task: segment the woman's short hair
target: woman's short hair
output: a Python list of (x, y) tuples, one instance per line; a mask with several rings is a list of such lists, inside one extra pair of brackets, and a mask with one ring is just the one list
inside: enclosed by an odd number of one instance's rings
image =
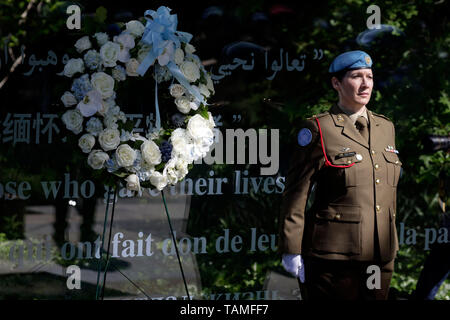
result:
[(344, 69), (344, 70), (339, 71), (331, 74), (332, 77), (336, 77), (340, 83), (341, 81), (342, 83), (342, 80), (345, 76), (347, 72), (348, 71), (349, 71), (348, 69)]

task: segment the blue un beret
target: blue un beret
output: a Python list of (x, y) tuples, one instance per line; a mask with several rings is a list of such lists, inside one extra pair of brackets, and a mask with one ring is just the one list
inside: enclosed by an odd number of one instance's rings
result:
[(329, 71), (330, 73), (334, 73), (343, 70), (349, 70), (367, 68), (371, 68), (372, 64), (372, 60), (368, 54), (362, 51), (351, 51), (343, 53), (336, 57), (330, 66)]

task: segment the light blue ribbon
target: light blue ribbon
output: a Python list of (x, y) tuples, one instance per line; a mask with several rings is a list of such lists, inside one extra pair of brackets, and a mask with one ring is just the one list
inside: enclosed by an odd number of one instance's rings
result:
[[(171, 15), (170, 12), (172, 10), (164, 6), (160, 6), (157, 11), (147, 10), (144, 15), (147, 21), (146, 26), (141, 41), (151, 46), (151, 50), (150, 51), (138, 67), (137, 72), (140, 76), (144, 75), (148, 69), (163, 52), (168, 40), (173, 42), (175, 49), (180, 47), (181, 45), (180, 41), (187, 43), (192, 39), (192, 35), (186, 32), (176, 31), (178, 21), (176, 14)], [(206, 101), (199, 91), (194, 89), (189, 83), (177, 65), (171, 61), (167, 65), (172, 75), (187, 89), (189, 93), (193, 95), (197, 100), (206, 105)], [(156, 130), (160, 130), (160, 117), (157, 90), (157, 81), (156, 80), (155, 91)]]

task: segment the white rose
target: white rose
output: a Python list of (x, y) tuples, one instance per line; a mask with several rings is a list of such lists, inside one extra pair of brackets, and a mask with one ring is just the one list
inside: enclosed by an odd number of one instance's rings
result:
[(80, 53), (87, 49), (91, 48), (92, 44), (91, 43), (88, 36), (85, 36), (81, 38), (75, 43), (75, 46), (76, 50)]
[(126, 72), (128, 76), (138, 76), (140, 75), (136, 72), (140, 64), (135, 58), (131, 58), (126, 64)]
[(121, 66), (116, 66), (112, 71), (112, 75), (115, 80), (120, 81), (124, 81), (126, 78), (126, 74), (125, 69)]
[(162, 156), (159, 148), (157, 144), (150, 140), (146, 140), (141, 146), (141, 151), (142, 157), (147, 164), (156, 165), (162, 162)]
[(63, 72), (64, 75), (68, 77), (71, 77), (78, 72), (82, 73), (83, 71), (84, 73), (84, 64), (82, 59), (80, 58), (76, 59), (70, 59), (65, 66)]
[(122, 144), (117, 148), (116, 153), (116, 157), (118, 165), (122, 167), (128, 167), (132, 166), (137, 156), (136, 151), (127, 144)]
[(98, 149), (94, 149), (96, 150), (92, 150), (87, 159), (89, 165), (94, 169), (102, 169), (104, 166), (104, 164), (109, 158), (108, 154)]
[(130, 174), (125, 180), (127, 183), (126, 188), (132, 191), (136, 191), (140, 192), (140, 184), (138, 176), (135, 174)]
[(96, 89), (101, 95), (103, 99), (106, 99), (114, 95), (114, 79), (110, 76), (107, 74), (103, 72), (97, 72), (99, 73), (94, 73), (91, 77), (91, 83), (94, 89)]
[(199, 87), (200, 93), (206, 97), (207, 99), (210, 95), (210, 92), (206, 85), (202, 84), (200, 84)]
[(159, 190), (162, 190), (167, 185), (168, 181), (167, 176), (164, 175), (157, 171), (155, 171), (151, 174), (150, 178), (150, 182)]
[(185, 52), (188, 54), (192, 54), (196, 51), (195, 47), (188, 43), (186, 43), (185, 48)]
[(174, 56), (174, 60), (177, 65), (179, 65), (183, 62), (184, 58), (184, 53), (182, 49), (181, 48), (177, 48), (175, 51)]
[(170, 93), (171, 95), (176, 98), (180, 98), (186, 91), (184, 87), (182, 85), (178, 84), (173, 84), (169, 87)]
[(120, 143), (120, 134), (119, 130), (115, 129), (105, 128), (99, 135), (99, 140), (100, 146), (104, 149), (102, 150), (108, 151), (116, 149), (117, 147)]
[(184, 61), (180, 66), (181, 71), (188, 81), (193, 82), (194, 82), (200, 78), (199, 68), (198, 68), (196, 64), (190, 61)]
[(61, 98), (61, 100), (63, 103), (65, 107), (68, 107), (77, 104), (77, 101), (75, 97), (71, 92), (67, 91), (66, 91)]
[(97, 42), (100, 47), (104, 45), (107, 41), (108, 43), (109, 38), (107, 33), (99, 32), (101, 33), (96, 33), (94, 34), (94, 38), (96, 38)]
[(191, 108), (191, 103), (190, 99), (184, 96), (175, 99), (175, 103), (177, 107), (180, 112), (185, 114), (189, 113), (189, 112)]
[(91, 134), (83, 134), (85, 135), (81, 136), (78, 142), (78, 145), (84, 153), (90, 153), (92, 149), (95, 144), (95, 137)]
[(106, 67), (112, 67), (116, 66), (116, 61), (118, 60), (118, 56), (120, 51), (120, 45), (116, 43), (109, 41), (108, 41), (101, 47), (100, 51), (100, 55), (102, 59), (103, 65)]
[(144, 32), (145, 28), (143, 24), (140, 22), (136, 20), (132, 20), (126, 23), (126, 31), (127, 31), (134, 36), (137, 37), (141, 36)]
[(74, 109), (73, 110), (69, 110), (65, 113), (63, 114), (62, 119), (66, 126), (66, 128), (76, 134), (79, 134), (83, 129), (82, 123), (83, 121), (83, 116), (78, 110)]

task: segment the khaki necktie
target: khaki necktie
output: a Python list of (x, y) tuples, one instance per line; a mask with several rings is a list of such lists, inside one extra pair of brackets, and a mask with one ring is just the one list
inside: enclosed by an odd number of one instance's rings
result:
[(356, 121), (356, 127), (359, 131), (362, 136), (365, 140), (367, 142), (369, 142), (369, 135), (368, 124), (366, 118), (362, 116), (360, 116)]

